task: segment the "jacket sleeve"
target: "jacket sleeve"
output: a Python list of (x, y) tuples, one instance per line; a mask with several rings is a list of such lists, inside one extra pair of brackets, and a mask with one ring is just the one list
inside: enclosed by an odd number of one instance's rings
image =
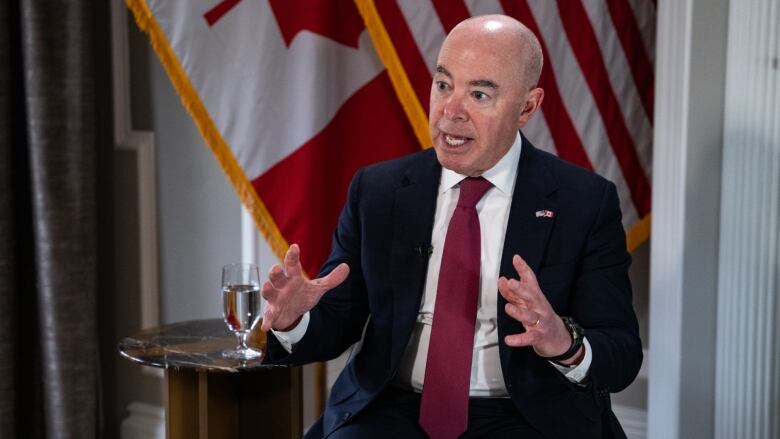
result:
[(621, 391), (635, 379), (642, 362), (642, 350), (637, 321), (632, 302), (632, 291), (628, 273), (631, 259), (626, 247), (625, 235), (622, 225), (618, 196), (614, 184), (607, 183), (603, 192), (598, 213), (587, 238), (580, 275), (577, 280), (571, 309), (575, 320), (583, 326), (592, 349), (591, 379), (596, 389), (606, 389), (613, 393)]

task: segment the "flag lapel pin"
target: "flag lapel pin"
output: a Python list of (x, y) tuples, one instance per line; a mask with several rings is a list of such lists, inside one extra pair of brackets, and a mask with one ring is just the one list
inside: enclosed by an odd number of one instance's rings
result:
[(543, 218), (541, 217), (548, 218), (552, 218), (556, 215), (553, 211), (547, 210), (540, 210), (535, 212), (536, 219), (537, 218)]

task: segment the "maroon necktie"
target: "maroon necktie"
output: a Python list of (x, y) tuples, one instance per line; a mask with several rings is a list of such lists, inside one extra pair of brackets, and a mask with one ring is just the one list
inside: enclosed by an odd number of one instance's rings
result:
[(468, 405), (475, 325), (479, 291), (481, 245), (479, 220), (475, 206), (492, 184), (482, 177), (467, 178), (460, 183), (460, 192), (457, 205), (449, 223), (444, 245), (439, 277), (424, 379), (420, 411), (420, 424), (432, 439), (455, 438), (466, 430), (468, 418)]

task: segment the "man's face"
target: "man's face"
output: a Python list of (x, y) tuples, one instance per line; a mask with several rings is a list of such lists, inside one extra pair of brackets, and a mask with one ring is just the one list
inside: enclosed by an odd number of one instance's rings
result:
[(496, 164), (510, 148), (517, 135), (517, 130), (524, 125), (533, 111), (525, 112), (528, 90), (524, 89), (524, 79), (520, 75), (520, 53), (517, 47), (502, 47), (494, 39), (472, 38), (461, 33), (447, 38), (440, 52), (431, 92), (429, 122), (430, 134), (437, 157), (442, 166), (461, 174), (472, 176), (479, 175)]

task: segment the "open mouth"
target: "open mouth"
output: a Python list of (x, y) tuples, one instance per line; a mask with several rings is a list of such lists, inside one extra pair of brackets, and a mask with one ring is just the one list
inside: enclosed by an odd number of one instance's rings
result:
[(444, 134), (443, 138), (446, 144), (454, 147), (461, 146), (472, 139), (468, 137), (464, 137), (456, 136), (448, 134)]

